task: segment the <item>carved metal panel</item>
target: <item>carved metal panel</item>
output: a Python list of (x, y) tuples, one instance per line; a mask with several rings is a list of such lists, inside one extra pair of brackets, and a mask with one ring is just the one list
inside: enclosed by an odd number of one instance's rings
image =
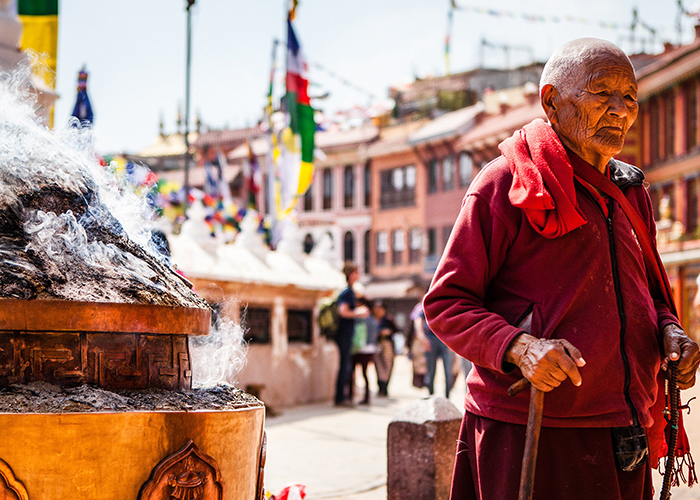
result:
[(76, 385), (80, 383), (90, 383), (106, 389), (126, 389), (159, 388), (174, 390), (188, 390), (191, 385), (191, 372), (186, 335), (156, 335), (132, 333), (52, 333), (0, 332), (0, 386), (17, 383), (23, 383), (40, 380), (61, 385)]
[(0, 459), (0, 500), (29, 500), (29, 496), (25, 487), (14, 475), (13, 471), (7, 463)]
[(224, 500), (224, 486), (218, 465), (214, 459), (200, 451), (191, 439), (182, 449), (160, 462), (153, 470), (149, 479), (142, 487), (137, 500)]

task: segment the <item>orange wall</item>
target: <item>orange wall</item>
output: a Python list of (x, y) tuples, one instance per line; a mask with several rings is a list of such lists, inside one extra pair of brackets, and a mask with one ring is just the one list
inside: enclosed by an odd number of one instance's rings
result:
[[(373, 276), (382, 279), (394, 278), (403, 275), (420, 274), (423, 266), (422, 254), (418, 263), (408, 264), (409, 240), (408, 230), (413, 227), (424, 228), (424, 211), (426, 187), (427, 183), (426, 172), (419, 159), (411, 149), (407, 149), (403, 152), (372, 158), (372, 228), (371, 255), (371, 272)], [(381, 179), (381, 172), (390, 169), (408, 165), (416, 165), (415, 205), (388, 209), (380, 209)], [(404, 253), (401, 265), (392, 265), (392, 251), (391, 230), (402, 229), (406, 232)], [(376, 234), (380, 231), (386, 231), (389, 239), (389, 249), (383, 266), (376, 266)]]

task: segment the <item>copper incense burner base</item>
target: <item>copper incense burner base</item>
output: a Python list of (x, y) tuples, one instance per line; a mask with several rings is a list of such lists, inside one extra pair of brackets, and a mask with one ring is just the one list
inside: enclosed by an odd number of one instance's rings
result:
[[(261, 470), (264, 465), (264, 406), (255, 399), (241, 408), (210, 408), (193, 411), (150, 411), (43, 413), (0, 413), (0, 499), (25, 500), (85, 500), (256, 499), (262, 496)], [(126, 304), (83, 303), (60, 301), (29, 301), (2, 299), (0, 303), (0, 388), (16, 384), (48, 383), (68, 387), (85, 384), (105, 390), (138, 389), (190, 391), (191, 381), (187, 335), (207, 335), (210, 321), (208, 309)]]

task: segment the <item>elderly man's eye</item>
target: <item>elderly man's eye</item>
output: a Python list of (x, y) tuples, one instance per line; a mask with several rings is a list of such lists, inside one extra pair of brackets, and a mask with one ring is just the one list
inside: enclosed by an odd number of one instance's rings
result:
[(635, 102), (637, 101), (636, 96), (630, 94), (626, 94), (628, 95), (625, 95), (625, 99), (631, 102)]

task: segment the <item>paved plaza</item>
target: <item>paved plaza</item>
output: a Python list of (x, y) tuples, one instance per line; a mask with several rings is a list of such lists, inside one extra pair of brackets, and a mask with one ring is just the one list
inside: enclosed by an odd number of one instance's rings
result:
[[(266, 425), (268, 444), (266, 475), (266, 488), (274, 494), (290, 483), (306, 484), (307, 499), (366, 500), (386, 500), (386, 445), (387, 427), (400, 408), (416, 399), (428, 396), (427, 389), (416, 389), (411, 386), (411, 368), (409, 360), (404, 356), (398, 356), (389, 388), (390, 397), (381, 399), (374, 396), (369, 406), (357, 406), (353, 409), (336, 408), (330, 403), (305, 406), (285, 410), (278, 416), (267, 418)], [(690, 415), (686, 415), (686, 424), (695, 456), (700, 458), (700, 404), (695, 401)], [(693, 488), (676, 488), (672, 490), (674, 500), (700, 499), (700, 485)], [(464, 379), (460, 376), (449, 400), (461, 411), (465, 388)], [(444, 394), (444, 380), (439, 367), (435, 390), (437, 395)], [(700, 396), (700, 388), (683, 392), (683, 402), (693, 396)], [(376, 388), (376, 380), (370, 379), (370, 385)]]

